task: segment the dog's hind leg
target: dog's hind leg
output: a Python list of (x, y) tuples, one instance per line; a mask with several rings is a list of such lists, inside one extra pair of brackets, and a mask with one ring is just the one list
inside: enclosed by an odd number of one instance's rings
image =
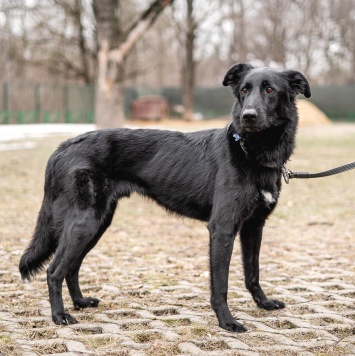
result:
[(245, 283), (247, 288), (250, 292), (254, 300), (260, 308), (271, 310), (280, 309), (286, 307), (283, 302), (276, 300), (272, 300), (267, 298), (259, 283), (259, 256), (261, 244), (263, 227), (266, 219), (270, 212), (268, 208), (263, 207), (258, 209), (254, 212), (253, 216), (244, 222), (240, 232), (241, 245), (242, 249), (244, 271), (245, 277)]
[[(70, 269), (72, 268), (78, 272), (81, 262), (85, 254), (90, 250), (87, 246), (94, 245), (97, 241), (94, 244), (95, 236), (98, 240), (98, 235), (102, 221), (100, 218), (95, 217), (95, 211), (92, 207), (84, 210), (74, 207), (70, 207), (67, 211), (65, 219), (63, 223), (63, 230), (55, 256), (47, 271), (47, 280), (49, 292), (49, 297), (52, 310), (52, 319), (57, 324), (72, 324), (78, 322), (71, 315), (64, 312), (64, 308), (62, 296), (62, 284)], [(78, 292), (79, 289), (75, 282), (71, 284), (74, 294)]]
[(88, 307), (97, 307), (99, 303), (99, 299), (91, 297), (83, 297), (79, 284), (79, 272), (82, 262), (86, 256), (90, 251), (97, 243), (108, 227), (111, 223), (117, 203), (117, 201), (115, 200), (111, 203), (109, 211), (106, 216), (96, 235), (89, 243), (81, 254), (70, 267), (67, 274), (65, 278), (69, 291), (71, 297), (75, 308), (77, 310)]

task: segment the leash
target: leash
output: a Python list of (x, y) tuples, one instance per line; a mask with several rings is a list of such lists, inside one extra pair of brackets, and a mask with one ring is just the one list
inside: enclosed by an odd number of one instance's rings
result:
[(292, 179), (296, 178), (301, 179), (318, 178), (325, 177), (338, 174), (344, 172), (354, 169), (355, 169), (355, 162), (354, 162), (338, 167), (325, 171), (317, 173), (299, 172), (293, 172), (287, 169), (285, 165), (281, 168), (282, 174), (287, 185), (288, 183), (289, 185), (289, 180)]

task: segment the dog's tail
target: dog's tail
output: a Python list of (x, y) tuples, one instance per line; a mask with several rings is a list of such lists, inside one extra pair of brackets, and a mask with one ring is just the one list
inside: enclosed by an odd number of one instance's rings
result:
[(35, 230), (32, 240), (22, 256), (19, 265), (19, 269), (23, 280), (29, 280), (39, 272), (42, 270), (45, 264), (50, 258), (55, 251), (57, 246), (54, 236), (53, 222), (51, 201), (50, 200), (46, 193), (45, 194), (41, 208), (39, 213)]

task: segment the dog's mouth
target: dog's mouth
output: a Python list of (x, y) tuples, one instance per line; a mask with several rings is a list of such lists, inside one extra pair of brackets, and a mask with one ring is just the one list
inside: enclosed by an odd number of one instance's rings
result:
[(250, 132), (258, 132), (263, 130), (263, 127), (256, 126), (252, 125), (244, 125), (242, 126), (245, 131)]

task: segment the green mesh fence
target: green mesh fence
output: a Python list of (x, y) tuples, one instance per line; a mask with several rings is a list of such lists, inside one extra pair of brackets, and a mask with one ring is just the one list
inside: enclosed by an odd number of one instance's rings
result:
[(11, 82), (3, 82), (0, 88), (0, 123), (5, 124), (46, 123), (92, 123), (94, 120), (94, 102), (95, 96), (94, 87), (90, 86), (66, 84), (54, 84)]
[[(15, 81), (0, 83), (0, 124), (45, 123), (93, 123), (95, 110), (95, 91), (94, 86), (85, 85), (67, 84), (25, 83)], [(322, 110), (334, 121), (346, 121), (355, 122), (355, 86), (317, 86), (312, 88), (312, 96), (310, 100)], [(229, 116), (234, 99), (230, 89), (222, 86), (213, 88), (196, 88), (194, 98), (195, 112), (200, 113), (206, 119)], [(131, 115), (131, 101), (144, 95), (159, 95), (165, 97), (169, 104), (170, 116), (181, 117), (182, 94), (180, 88), (171, 88), (158, 89), (146, 88), (125, 88), (125, 112), (129, 119)]]

